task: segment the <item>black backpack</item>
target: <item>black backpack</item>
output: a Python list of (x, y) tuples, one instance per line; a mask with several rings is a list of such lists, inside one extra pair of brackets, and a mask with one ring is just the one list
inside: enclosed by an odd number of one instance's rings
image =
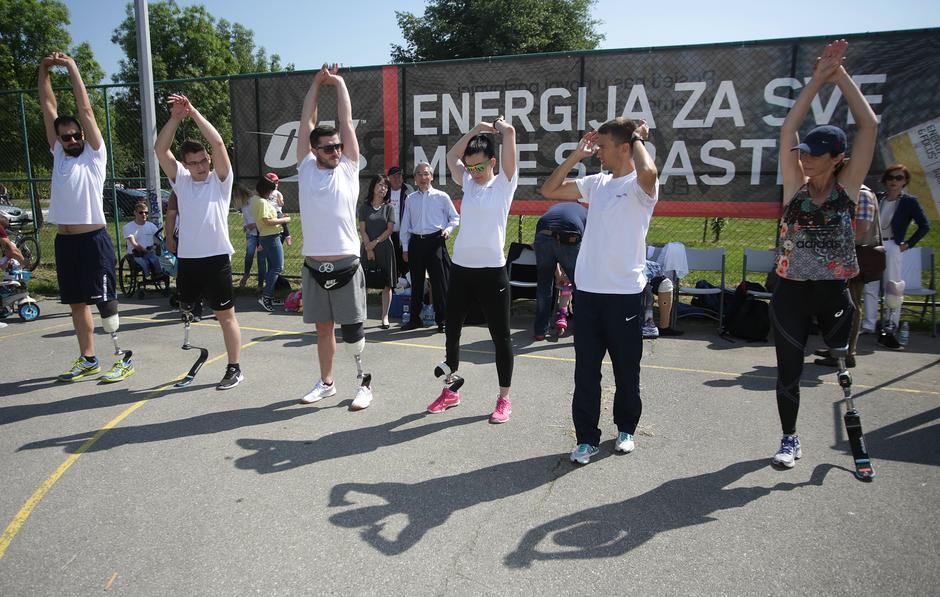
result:
[(765, 301), (747, 294), (747, 290), (765, 291), (764, 287), (758, 283), (743, 281), (735, 291), (724, 330), (728, 335), (748, 341), (766, 341), (770, 330), (769, 304)]

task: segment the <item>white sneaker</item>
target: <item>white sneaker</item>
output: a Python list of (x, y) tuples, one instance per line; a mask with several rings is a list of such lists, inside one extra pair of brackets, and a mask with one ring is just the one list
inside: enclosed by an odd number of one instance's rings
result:
[(309, 404), (317, 402), (323, 398), (332, 396), (336, 394), (336, 390), (335, 383), (328, 385), (324, 383), (322, 379), (320, 379), (311, 390), (299, 401), (304, 404)]
[(355, 397), (350, 406), (350, 410), (355, 411), (363, 410), (369, 406), (373, 398), (373, 394), (370, 388), (366, 386), (359, 386)]
[(784, 435), (781, 440), (781, 444), (777, 454), (772, 458), (772, 464), (787, 468), (793, 468), (796, 459), (801, 459), (802, 453), (800, 440), (797, 435)]
[(615, 443), (615, 450), (624, 453), (629, 453), (635, 450), (635, 443), (633, 437), (633, 435), (625, 432), (620, 432)]

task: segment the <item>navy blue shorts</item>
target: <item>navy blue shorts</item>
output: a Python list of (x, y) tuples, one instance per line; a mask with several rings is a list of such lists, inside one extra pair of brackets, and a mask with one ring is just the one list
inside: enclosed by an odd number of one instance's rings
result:
[(97, 230), (85, 233), (70, 235), (57, 234), (55, 238), (55, 255), (60, 298), (62, 304), (80, 304), (96, 305), (105, 302), (116, 300), (115, 254), (110, 236), (105, 227)]
[(178, 258), (177, 286), (181, 303), (197, 304), (203, 299), (213, 311), (222, 311), (234, 308), (231, 260), (228, 254), (199, 258)]

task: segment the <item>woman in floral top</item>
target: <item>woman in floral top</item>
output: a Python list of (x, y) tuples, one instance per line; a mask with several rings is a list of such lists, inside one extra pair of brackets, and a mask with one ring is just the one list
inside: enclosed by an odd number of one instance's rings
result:
[[(772, 460), (773, 465), (791, 468), (802, 453), (796, 426), (800, 397), (799, 386), (808, 335), (814, 319), (818, 322), (825, 342), (829, 348), (846, 349), (855, 308), (847, 291), (847, 281), (858, 273), (854, 242), (853, 218), (860, 188), (871, 163), (876, 140), (877, 122), (875, 115), (857, 86), (842, 66), (847, 43), (844, 39), (829, 44), (816, 63), (812, 79), (802, 91), (781, 127), (779, 160), (784, 189), (784, 203), (781, 221), (776, 271), (780, 278), (771, 305), (778, 373), (776, 397), (783, 434), (779, 451)], [(845, 158), (847, 140), (843, 129), (829, 125), (816, 127), (800, 141), (799, 129), (809, 111), (811, 102), (824, 86), (831, 83), (836, 85), (843, 94), (857, 126), (852, 160), (836, 175), (836, 168)]]

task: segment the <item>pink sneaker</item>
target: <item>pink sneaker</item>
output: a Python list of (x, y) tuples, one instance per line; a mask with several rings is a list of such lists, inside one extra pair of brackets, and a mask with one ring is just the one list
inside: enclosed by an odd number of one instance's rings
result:
[(508, 421), (512, 412), (510, 399), (499, 397), (497, 400), (496, 407), (489, 419), (490, 423), (498, 424)]
[(568, 327), (567, 318), (567, 310), (562, 310), (560, 309), (557, 314), (555, 325), (558, 331), (558, 335), (561, 336), (565, 333)]
[(428, 406), (427, 411), (429, 413), (436, 414), (444, 412), (446, 409), (454, 407), (460, 404), (459, 392), (454, 392), (445, 387), (437, 399)]

